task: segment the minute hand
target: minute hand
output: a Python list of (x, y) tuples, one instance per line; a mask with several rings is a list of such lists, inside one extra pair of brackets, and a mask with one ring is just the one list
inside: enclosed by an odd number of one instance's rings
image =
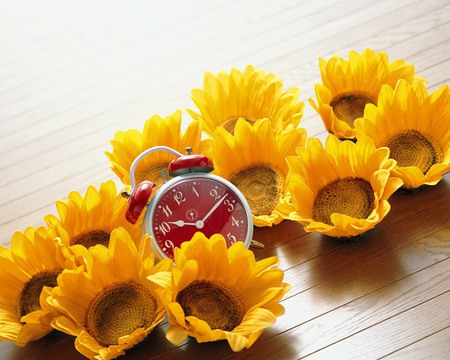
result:
[(202, 222), (205, 222), (208, 217), (216, 210), (225, 199), (227, 197), (228, 193), (227, 193), (214, 205), (204, 217), (202, 220)]

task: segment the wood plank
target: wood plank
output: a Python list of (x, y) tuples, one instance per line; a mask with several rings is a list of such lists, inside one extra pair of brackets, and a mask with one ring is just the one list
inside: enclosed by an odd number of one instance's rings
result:
[[(103, 55), (105, 62), (101, 62), (101, 57), (97, 60), (99, 67), (94, 74), (95, 76), (104, 75), (101, 79), (103, 82), (98, 84), (99, 79), (86, 72), (83, 67), (78, 65), (75, 69), (80, 69), (82, 73), (72, 73), (72, 71), (67, 72), (66, 68), (70, 66), (70, 63), (63, 68), (56, 74), (55, 79), (57, 87), (55, 90), (58, 95), (73, 95), (77, 94), (87, 98), (86, 91), (91, 96), (98, 97), (99, 93), (92, 93), (90, 88), (94, 85), (102, 87), (109, 83), (114, 83), (123, 79), (125, 82), (130, 83), (136, 88), (138, 84), (133, 84), (132, 81), (138, 81), (139, 86), (148, 88), (153, 83), (164, 83), (164, 78), (167, 78), (167, 72), (177, 71), (177, 58), (173, 58), (175, 54), (167, 54), (163, 53), (156, 58), (153, 53), (147, 52), (137, 57), (138, 63), (133, 62), (121, 64), (123, 66), (114, 77), (110, 77), (110, 72), (104, 70), (109, 70), (107, 60), (108, 53)], [(222, 37), (224, 42), (229, 36), (233, 37), (242, 34), (252, 35), (248, 33), (257, 28), (258, 23), (266, 20), (267, 16), (271, 15), (271, 20), (274, 21), (274, 25), (282, 25), (286, 20), (286, 15), (289, 15), (288, 8), (285, 6), (275, 12), (274, 17), (268, 12), (258, 20), (258, 14), (264, 7), (255, 10), (255, 21), (246, 23), (243, 28), (238, 28), (230, 34), (230, 28), (229, 24), (235, 12), (232, 8), (228, 7), (225, 14), (219, 9), (220, 17), (220, 21), (215, 21), (217, 16), (205, 17), (200, 17), (203, 22), (181, 22), (177, 26), (187, 26), (186, 34), (187, 41), (182, 44), (182, 47), (176, 49), (177, 52), (193, 52), (194, 54), (199, 51), (198, 46), (204, 46), (208, 39), (210, 33), (204, 32), (200, 32), (201, 28), (209, 28), (216, 38), (218, 35)], [(180, 35), (177, 31), (173, 31), (166, 34), (166, 36), (160, 39), (152, 39), (152, 45), (158, 47), (171, 43)], [(302, 16), (307, 17), (314, 8), (309, 6)], [(66, 82), (62, 82), (66, 73), (70, 76), (69, 88)], [(19, 104), (13, 104), (19, 111), (23, 111), (23, 107)], [(180, 77), (185, 77), (189, 72), (184, 71), (180, 73)], [(160, 29), (156, 28), (142, 29), (146, 31), (155, 31)], [(106, 45), (100, 37), (101, 46), (111, 45), (107, 41)], [(44, 62), (45, 67), (53, 70), (45, 60)], [(135, 23), (131, 22), (126, 24), (127, 26), (134, 27)], [(143, 69), (145, 68), (145, 82), (142, 77)], [(193, 13), (189, 16), (199, 17), (200, 14)], [(89, 53), (87, 53), (85, 60), (89, 60)], [(81, 77), (86, 83), (79, 83)], [(39, 73), (39, 69), (32, 69), (33, 71)], [(35, 96), (39, 99), (39, 94), (31, 94)], [(15, 112), (10, 116), (18, 116)], [(39, 86), (46, 86), (45, 82)], [(4, 111), (9, 110), (7, 105)], [(100, 93), (101, 97), (106, 94)], [(141, 14), (145, 14), (145, 10)], [(152, 82), (148, 82), (151, 78)], [(246, 10), (245, 7), (241, 10)], [(143, 40), (138, 37), (138, 40)], [(156, 81), (160, 79), (163, 81)], [(286, 10), (287, 14), (283, 11)]]
[[(24, 164), (18, 164), (15, 169), (11, 169), (13, 170), (9, 172), (12, 174), (18, 174), (17, 176), (23, 177), (15, 171), (19, 169), (26, 169), (29, 167), (27, 166), (21, 166)], [(323, 126), (320, 121), (317, 121), (317, 125), (320, 129), (321, 132), (323, 130)], [(29, 159), (28, 163), (36, 164), (36, 163), (33, 159)], [(79, 136), (78, 139), (82, 141), (83, 139), (84, 138)], [(91, 132), (86, 136), (90, 136), (93, 132), (92, 130)], [(63, 133), (59, 135), (65, 138), (64, 136), (65, 134)], [(64, 154), (64, 152), (58, 152), (58, 154)], [(312, 89), (313, 85), (311, 82), (310, 86)], [(99, 146), (98, 150), (100, 153), (101, 149)], [(96, 139), (95, 138), (93, 142), (94, 144)], [(69, 150), (68, 154), (72, 153)], [(96, 134), (99, 132), (97, 131), (94, 133)], [(89, 128), (85, 129), (89, 131)], [(67, 133), (70, 133), (70, 131), (67, 131)], [(42, 141), (43, 144), (46, 141)], [(24, 154), (25, 157), (28, 154)], [(75, 148), (75, 145), (72, 146)], [(42, 140), (46, 140), (45, 138)], [(65, 144), (61, 145), (64, 146), (64, 145)], [(435, 47), (438, 48), (440, 47)]]
[(450, 338), (450, 326), (442, 330), (410, 345), (383, 357), (383, 359), (396, 360), (422, 359), (440, 359), (450, 356), (450, 342), (448, 341)]
[[(388, 354), (399, 347), (403, 347), (422, 339), (424, 335), (431, 335), (449, 326), (450, 326), (450, 312), (443, 312), (438, 310), (446, 307), (450, 298), (450, 291), (431, 299), (417, 306), (369, 328), (307, 357), (307, 359), (321, 359), (333, 357), (350, 359), (371, 358), (379, 358)], [(382, 337), (389, 338), (389, 342), (385, 342), (381, 348), (378, 341), (372, 341)]]
[[(372, 252), (368, 244), (363, 245), (365, 239), (353, 244), (358, 246), (349, 248), (345, 246), (350, 244), (340, 242), (339, 247), (322, 256), (318, 256), (300, 264), (305, 267), (302, 277), (298, 275), (299, 265), (285, 271), (285, 280), (293, 286), (283, 302), (287, 313), (277, 320), (276, 324), (262, 335), (259, 341), (271, 343), (269, 354), (267, 348), (253, 347), (247, 351), (246, 356), (257, 358), (263, 356), (269, 358), (293, 358), (294, 354), (300, 354), (303, 348), (303, 341), (298, 341), (290, 347), (286, 347), (286, 339), (302, 339), (304, 335), (296, 325), (305, 323), (342, 307), (351, 309), (351, 302), (378, 291), (386, 295), (393, 288), (384, 289), (394, 282), (394, 289), (398, 282), (448, 258), (450, 253), (432, 250), (444, 246), (450, 238), (450, 219), (446, 228), (428, 235), (418, 235), (414, 242), (395, 250), (396, 241), (407, 243), (415, 237), (410, 235), (407, 240), (391, 237), (392, 242), (387, 244), (382, 242), (387, 236), (375, 237), (380, 241), (372, 243), (380, 254)], [(170, 356), (176, 358), (190, 348), (199, 349), (195, 341), (189, 341), (178, 348), (169, 352)], [(227, 357), (231, 352), (226, 345), (220, 344), (213, 349), (217, 357)], [(448, 273), (442, 277), (438, 274), (437, 282), (448, 280)], [(365, 313), (367, 306), (357, 307), (361, 304), (357, 302), (354, 307)], [(397, 302), (405, 301), (410, 304), (414, 301), (414, 296), (412, 300), (399, 299)], [(206, 359), (208, 352), (204, 352), (198, 359)], [(410, 282), (413, 287), (417, 276)], [(369, 303), (379, 297), (369, 298)], [(410, 224), (418, 222), (412, 218)], [(409, 282), (407, 278), (400, 286)], [(438, 224), (443, 219), (435, 219)], [(163, 351), (169, 351), (169, 345)], [(357, 251), (360, 244), (362, 251)], [(430, 219), (423, 219), (428, 223)], [(303, 250), (297, 246), (298, 251)], [(448, 267), (448, 261), (444, 264)]]
[(367, 295), (357, 299), (319, 317), (300, 325), (294, 332), (302, 338), (301, 347), (298, 354), (303, 358), (309, 355), (371, 327), (398, 314), (413, 308), (433, 297), (438, 296), (450, 290), (450, 260), (447, 259), (437, 263)]
[[(267, 0), (207, 0), (128, 2), (103, 0), (65, 4), (54, 0), (26, 1), (0, 0), (0, 123), (2, 130), (0, 145), (0, 244), (8, 245), (14, 231), (42, 224), (44, 215), (56, 212), (54, 202), (74, 190), (84, 193), (89, 184), (98, 185), (109, 178), (119, 182), (110, 170), (104, 150), (111, 150), (109, 142), (117, 130), (142, 129), (145, 120), (154, 114), (168, 115), (178, 108), (193, 108), (190, 89), (202, 86), (204, 72), (242, 68), (249, 63), (282, 77), (285, 87), (298, 86), (306, 107), (301, 123), (310, 135), (325, 140), (327, 133), (319, 116), (306, 101), (314, 96), (314, 85), (320, 81), (318, 57), (329, 58), (334, 52), (345, 58), (352, 49), (360, 51), (367, 47), (386, 52), (391, 60), (402, 58), (413, 63), (418, 74), (427, 78), (429, 91), (448, 83), (450, 76), (450, 2), (443, 0), (403, 0), (374, 2), (370, 0), (289, 0), (278, 2)], [(246, 359), (351, 358), (444, 359), (449, 353), (450, 176), (449, 172), (437, 186), (425, 188), (416, 193), (397, 192), (391, 198), (392, 211), (378, 226), (356, 242), (345, 242), (306, 232), (300, 224), (288, 220), (270, 228), (255, 228), (254, 238), (266, 244), (265, 249), (253, 249), (257, 259), (277, 255), (291, 290), (282, 301), (287, 313), (265, 332), (251, 349), (233, 354), (226, 342), (199, 344), (191, 338), (179, 347), (166, 341), (167, 319), (157, 327), (146, 342), (126, 353), (129, 359)], [(0, 342), (0, 359), (52, 359), (77, 360), (83, 357), (74, 349), (72, 337), (56, 332), (21, 349), (12, 343)], [(183, 128), (191, 119), (184, 113)]]
[[(303, 358), (316, 351), (358, 333), (394, 316), (412, 309), (426, 301), (431, 297), (443, 294), (449, 286), (449, 259), (425, 269), (424, 273), (417, 272), (393, 284), (350, 302), (305, 323), (298, 327), (288, 330), (284, 323), (283, 318), (277, 319), (277, 324), (265, 331), (255, 346), (246, 351), (245, 358), (287, 359)], [(198, 344), (193, 340), (189, 340), (183, 345), (168, 352), (171, 358), (178, 359), (190, 349), (198, 350), (204, 346), (206, 351), (199, 353), (197, 360), (208, 359), (208, 349), (214, 349), (215, 356), (226, 359), (235, 357), (225, 343), (209, 344)], [(285, 315), (293, 319), (298, 319), (298, 308), (310, 308), (310, 304), (297, 302), (296, 311), (290, 306), (291, 313)], [(260, 343), (271, 343), (270, 349), (256, 345)], [(170, 344), (165, 348), (166, 352), (170, 350)], [(323, 297), (315, 297), (316, 301)], [(444, 269), (444, 274), (439, 273)]]
[[(309, 83), (306, 85), (310, 85), (306, 88), (311, 89), (312, 89), (314, 84), (314, 82)], [(317, 124), (321, 129), (322, 130), (323, 130), (323, 126), (322, 125), (320, 122), (317, 122)], [(7, 158), (6, 155), (4, 160), (7, 161)], [(317, 116), (318, 115), (313, 113), (313, 115), (317, 117)], [(311, 109), (308, 109), (308, 106), (307, 109), (311, 111)], [(317, 81), (317, 79), (314, 80)], [(440, 47), (435, 47), (438, 48)], [(406, 45), (408, 45), (407, 43)], [(309, 92), (311, 92), (310, 90)], [(312, 96), (312, 93), (311, 94)]]

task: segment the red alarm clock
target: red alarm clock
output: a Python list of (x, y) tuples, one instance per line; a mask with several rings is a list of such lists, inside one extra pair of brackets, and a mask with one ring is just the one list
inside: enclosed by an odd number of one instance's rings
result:
[[(129, 206), (126, 217), (128, 221), (135, 223), (146, 206), (148, 206), (143, 223), (145, 230), (152, 238), (152, 248), (160, 259), (174, 257), (174, 248), (191, 239), (196, 232), (202, 232), (209, 238), (214, 234), (223, 234), (228, 247), (238, 241), (243, 241), (248, 249), (252, 241), (253, 229), (251, 210), (244, 196), (232, 183), (223, 178), (210, 173), (213, 169), (213, 162), (205, 156), (191, 153), (192, 149), (186, 148), (186, 156), (166, 146), (158, 146), (149, 149), (140, 154), (134, 161), (130, 168), (130, 181), (132, 189), (131, 195), (126, 194), (129, 199)], [(177, 157), (169, 164), (168, 173), (172, 178), (162, 185), (157, 191), (149, 203), (147, 203), (156, 185), (149, 181), (145, 181), (136, 186), (134, 173), (137, 165), (141, 159), (156, 151), (167, 151)]]

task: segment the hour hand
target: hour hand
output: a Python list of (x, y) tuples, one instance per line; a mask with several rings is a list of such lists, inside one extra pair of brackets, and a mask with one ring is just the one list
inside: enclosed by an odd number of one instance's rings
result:
[(178, 220), (176, 221), (168, 222), (169, 224), (173, 224), (177, 226), (182, 227), (186, 225), (191, 225), (195, 226), (197, 224), (195, 223), (184, 222), (183, 220)]

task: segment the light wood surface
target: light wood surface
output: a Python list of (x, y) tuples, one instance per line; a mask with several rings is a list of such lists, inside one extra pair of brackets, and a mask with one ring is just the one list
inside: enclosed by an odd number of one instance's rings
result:
[[(244, 0), (112, 1), (0, 0), (0, 188), (0, 243), (7, 246), (14, 231), (43, 224), (43, 216), (56, 212), (54, 203), (74, 190), (84, 193), (87, 187), (109, 179), (119, 182), (110, 169), (105, 152), (112, 149), (109, 143), (116, 131), (134, 128), (141, 130), (145, 120), (154, 114), (165, 116), (177, 109), (194, 108), (190, 95), (191, 88), (202, 87), (203, 74), (251, 64), (280, 76), (286, 87), (299, 86), (306, 113), (299, 125), (307, 129), (308, 135), (325, 139), (326, 131), (319, 117), (306, 101), (314, 95), (314, 85), (320, 81), (318, 57), (327, 58), (335, 53), (347, 58), (349, 50), (361, 51), (367, 47), (387, 52), (391, 60), (402, 58), (414, 64), (418, 75), (426, 77), (430, 92), (450, 81), (450, 3), (445, 0), (378, 0), (252, 1)], [(391, 200), (392, 210), (383, 222), (358, 242), (343, 242), (304, 232), (301, 225), (287, 220), (274, 228), (256, 228), (254, 238), (266, 244), (266, 250), (254, 250), (258, 259), (276, 254), (292, 288), (283, 301), (287, 311), (250, 349), (234, 354), (225, 343), (197, 344), (192, 338), (178, 348), (165, 339), (166, 322), (158, 327), (144, 344), (126, 353), (128, 359), (367, 359), (450, 359), (450, 173), (440, 184), (415, 193), (395, 193)], [(21, 349), (13, 343), (0, 342), (0, 359), (82, 359), (73, 346), (73, 338), (59, 333), (52, 334)], [(184, 112), (184, 126), (190, 118)]]

